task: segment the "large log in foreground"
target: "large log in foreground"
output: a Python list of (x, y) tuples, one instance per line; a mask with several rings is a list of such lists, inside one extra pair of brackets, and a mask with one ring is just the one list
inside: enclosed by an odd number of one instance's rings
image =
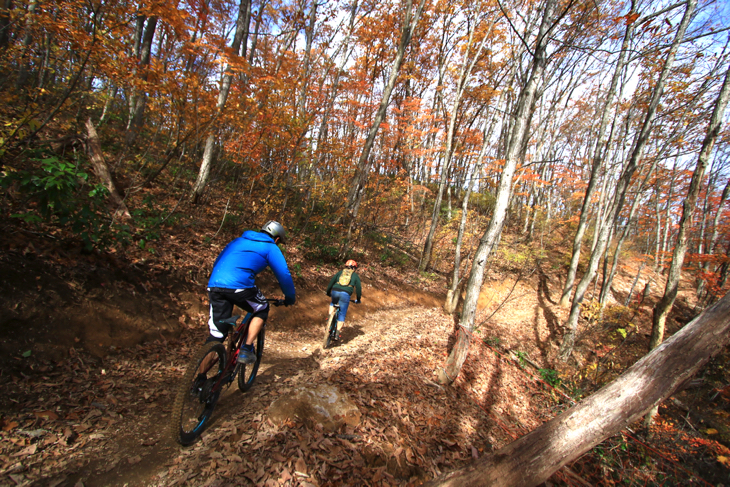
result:
[(614, 381), (572, 408), (490, 455), (463, 468), (440, 476), (424, 485), (433, 486), (535, 486), (545, 481), (561, 467), (575, 460), (605, 439), (618, 433), (628, 425), (642, 417), (649, 409), (667, 399), (687, 381), (712, 357), (730, 343), (730, 293), (640, 360)]

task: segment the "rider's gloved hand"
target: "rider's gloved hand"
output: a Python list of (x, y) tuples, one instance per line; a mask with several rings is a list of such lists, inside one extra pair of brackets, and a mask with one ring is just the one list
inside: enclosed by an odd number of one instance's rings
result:
[(294, 297), (286, 297), (283, 303), (285, 306), (289, 306), (295, 304), (296, 300), (296, 298)]

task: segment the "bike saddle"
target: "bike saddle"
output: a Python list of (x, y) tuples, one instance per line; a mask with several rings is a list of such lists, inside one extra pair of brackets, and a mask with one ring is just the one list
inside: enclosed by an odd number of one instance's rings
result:
[(237, 322), (240, 317), (240, 315), (234, 315), (236, 316), (232, 316), (229, 318), (219, 320), (219, 323), (229, 325), (233, 327), (237, 326)]

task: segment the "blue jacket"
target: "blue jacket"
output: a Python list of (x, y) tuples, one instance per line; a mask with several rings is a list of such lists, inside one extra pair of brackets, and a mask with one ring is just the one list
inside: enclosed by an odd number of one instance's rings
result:
[(296, 300), (294, 283), (283, 254), (268, 234), (249, 230), (244, 232), (242, 236), (229, 243), (216, 260), (207, 286), (228, 289), (243, 289), (255, 287), (255, 278), (258, 273), (265, 269), (267, 265), (271, 267), (285, 296), (285, 304), (294, 304)]

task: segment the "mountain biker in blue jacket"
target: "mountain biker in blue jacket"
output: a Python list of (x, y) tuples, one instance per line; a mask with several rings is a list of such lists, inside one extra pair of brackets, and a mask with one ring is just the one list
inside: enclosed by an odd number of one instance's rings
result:
[(256, 359), (253, 343), (269, 314), (269, 305), (264, 296), (255, 284), (255, 276), (268, 266), (272, 269), (285, 296), (284, 305), (293, 305), (296, 300), (295, 286), (285, 259), (277, 244), (286, 242), (286, 233), (284, 227), (276, 221), (269, 221), (262, 228), (261, 232), (245, 231), (242, 236), (229, 243), (216, 259), (208, 284), (210, 307), (209, 329), (210, 335), (207, 341), (223, 341), (232, 327), (220, 321), (231, 317), (234, 304), (253, 314), (245, 344), (241, 348), (238, 359), (242, 363), (254, 363)]

